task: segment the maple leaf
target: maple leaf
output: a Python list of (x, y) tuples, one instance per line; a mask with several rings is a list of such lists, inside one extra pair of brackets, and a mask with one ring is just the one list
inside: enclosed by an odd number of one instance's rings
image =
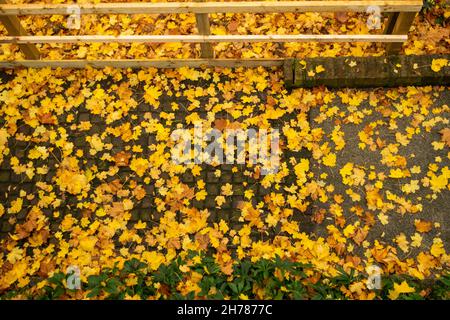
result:
[(422, 242), (423, 238), (419, 233), (415, 233), (411, 238), (412, 242), (411, 241), (411, 246), (416, 247), (420, 247)]
[(335, 19), (341, 23), (346, 23), (348, 21), (349, 17), (347, 14), (347, 12), (335, 12), (334, 15)]
[(404, 233), (402, 233), (396, 237), (395, 240), (395, 241), (401, 250), (406, 253), (407, 252), (409, 251), (409, 242), (406, 238), (406, 237)]
[(8, 134), (7, 130), (3, 128), (0, 128), (0, 147), (3, 147), (7, 143), (9, 135)]
[(228, 183), (227, 183), (221, 187), (221, 194), (225, 196), (231, 196), (233, 194), (232, 185)]
[(428, 221), (420, 220), (421, 219), (416, 219), (414, 222), (415, 226), (417, 231), (421, 233), (425, 233), (431, 231), (432, 227), (432, 222)]
[(22, 198), (18, 198), (11, 202), (11, 206), (8, 210), (9, 215), (10, 214), (19, 213), (21, 211), (23, 203), (23, 199)]
[(353, 234), (352, 238), (359, 246), (364, 241), (368, 234), (368, 230), (366, 230), (362, 228), (357, 228), (356, 232)]
[(133, 158), (130, 164), (130, 169), (134, 171), (140, 177), (142, 177), (147, 169), (149, 168), (150, 164), (148, 160), (143, 158)]
[(156, 108), (158, 108), (160, 104), (159, 100), (158, 100), (161, 95), (162, 95), (162, 91), (160, 91), (160, 89), (154, 86), (147, 86), (146, 85), (145, 90), (144, 98), (146, 102), (152, 105)]
[(336, 164), (336, 154), (332, 153), (327, 154), (329, 155), (324, 156), (322, 160), (324, 165), (328, 166), (329, 167), (334, 167)]
[(137, 200), (141, 200), (146, 196), (146, 192), (144, 188), (142, 186), (138, 186), (133, 190), (133, 194)]
[(63, 167), (57, 171), (57, 178), (56, 180), (62, 191), (66, 191), (72, 194), (79, 194), (90, 189), (88, 178), (83, 173), (69, 169), (69, 170)]
[(199, 246), (199, 249), (205, 250), (206, 248), (207, 250), (210, 240), (209, 236), (206, 234), (201, 234), (199, 231), (195, 236), (195, 240)]
[(441, 130), (440, 133), (442, 135), (441, 140), (446, 143), (449, 148), (450, 146), (450, 128), (445, 128)]
[(120, 167), (124, 167), (129, 165), (129, 159), (131, 158), (131, 154), (124, 151), (122, 151), (114, 155), (113, 159), (116, 165)]
[(96, 237), (90, 236), (91, 237), (87, 237), (80, 239), (79, 244), (81, 249), (82, 249), (85, 251), (92, 252), (98, 240)]
[(227, 128), (228, 122), (230, 122), (226, 119), (216, 119), (214, 122), (214, 127), (219, 130), (221, 131), (226, 128)]
[(227, 28), (230, 33), (233, 34), (238, 30), (239, 25), (239, 21), (233, 20), (232, 21), (228, 23)]
[(392, 300), (396, 300), (400, 295), (401, 294), (411, 293), (415, 292), (415, 289), (414, 288), (409, 286), (409, 284), (405, 281), (404, 280), (401, 284), (395, 283), (394, 284), (394, 288), (391, 290), (389, 290), (389, 298)]
[(217, 205), (217, 207), (219, 207), (220, 208), (226, 201), (224, 196), (216, 196), (215, 200)]
[(440, 257), (441, 255), (445, 255), (446, 252), (445, 251), (444, 246), (441, 239), (437, 238), (434, 238), (433, 240), (433, 244), (430, 249), (430, 253), (435, 257)]
[(44, 277), (44, 278), (48, 277), (49, 273), (50, 273), (55, 270), (56, 264), (55, 260), (49, 259), (51, 258), (47, 258), (40, 262), (40, 266), (38, 274), (40, 277)]
[(232, 275), (233, 271), (233, 262), (231, 261), (227, 263), (228, 264), (222, 265), (220, 267), (221, 271), (226, 275)]
[(440, 58), (442, 59), (433, 59), (432, 62), (431, 68), (434, 72), (438, 72), (444, 67), (448, 65), (448, 60), (446, 59)]
[(56, 117), (55, 117), (50, 113), (44, 113), (42, 114), (38, 114), (37, 117), (39, 121), (41, 124), (50, 125), (55, 125), (57, 122)]
[(325, 69), (322, 65), (318, 65), (317, 67), (316, 65), (315, 72), (316, 73), (318, 74), (325, 71)]

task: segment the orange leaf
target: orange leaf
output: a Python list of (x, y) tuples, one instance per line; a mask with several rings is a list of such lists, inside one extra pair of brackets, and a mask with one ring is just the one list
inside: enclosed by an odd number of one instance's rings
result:
[(129, 160), (131, 156), (129, 153), (122, 151), (121, 151), (114, 156), (113, 159), (117, 166), (122, 167), (124, 167), (129, 165)]
[(38, 114), (38, 119), (41, 124), (49, 124), (51, 125), (56, 124), (56, 118), (50, 113), (45, 113), (43, 114)]
[(429, 232), (432, 228), (432, 222), (429, 221), (419, 220), (416, 219), (414, 222), (415, 226), (417, 231), (422, 233), (427, 232)]
[(441, 136), (442, 134), (441, 140), (447, 144), (447, 146), (449, 146), (450, 148), (450, 128), (445, 128), (440, 131)]

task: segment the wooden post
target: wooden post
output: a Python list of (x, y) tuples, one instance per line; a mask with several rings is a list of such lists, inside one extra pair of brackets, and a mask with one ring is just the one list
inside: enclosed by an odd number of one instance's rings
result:
[[(17, 16), (0, 16), (0, 20), (4, 25), (8, 32), (9, 36), (24, 36), (28, 35), (26, 31), (21, 24)], [(26, 58), (32, 60), (36, 60), (40, 59), (40, 53), (36, 46), (32, 44), (19, 44), (19, 48), (24, 54)], [(7, 4), (7, 0), (0, 0), (0, 4)]]
[(392, 34), (393, 29), (398, 17), (398, 13), (396, 12), (392, 12), (387, 14), (387, 20), (386, 25), (384, 29), (383, 34), (389, 35), (387, 34)]
[[(199, 34), (204, 35), (210, 35), (210, 28), (209, 17), (207, 13), (203, 13), (199, 14), (196, 14), (196, 21), (197, 27)], [(200, 44), (201, 48), (201, 52), (200, 57), (203, 58), (214, 58), (214, 51), (211, 43), (202, 43)], [(205, 2), (205, 0), (195, 0), (198, 2)]]
[[(396, 19), (387, 24), (389, 29), (389, 24), (393, 24), (391, 34), (397, 35), (404, 34), (408, 34), (410, 28), (416, 15), (416, 12), (401, 12), (396, 15)], [(403, 43), (390, 43), (386, 46), (386, 50), (388, 54), (398, 54), (402, 47)]]

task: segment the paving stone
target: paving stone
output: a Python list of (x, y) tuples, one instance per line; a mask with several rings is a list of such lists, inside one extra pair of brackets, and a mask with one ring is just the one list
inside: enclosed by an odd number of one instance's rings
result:
[(1, 232), (3, 232), (7, 233), (13, 231), (13, 226), (11, 225), (6, 221), (5, 220), (1, 226)]
[(147, 222), (151, 221), (152, 219), (152, 214), (150, 208), (144, 208), (146, 209), (139, 210), (139, 214), (140, 220)]
[(8, 183), (0, 183), (0, 200), (1, 198), (1, 197), (5, 195), (5, 193), (7, 193), (10, 186), (10, 184)]
[(238, 208), (241, 202), (244, 201), (244, 197), (242, 196), (233, 196), (232, 203), (232, 208), (234, 209)]
[(16, 216), (19, 221), (21, 221), (25, 219), (26, 218), (28, 214), (28, 210), (24, 209), (22, 209)]
[(10, 178), (10, 171), (6, 170), (1, 170), (0, 173), (0, 182), (9, 182)]
[(90, 113), (80, 113), (78, 116), (78, 122), (86, 121), (90, 122)]
[(200, 209), (204, 209), (204, 201), (200, 201), (195, 199), (193, 199), (192, 204), (195, 208)]
[(233, 176), (231, 172), (222, 172), (221, 176), (220, 177), (220, 181), (223, 182), (227, 183), (231, 183), (232, 181)]
[(137, 209), (133, 209), (131, 212), (131, 216), (130, 221), (135, 222), (139, 221), (140, 219), (141, 210)]
[(207, 172), (206, 178), (206, 182), (209, 183), (216, 183), (220, 181), (219, 177), (216, 177), (215, 173), (213, 172)]
[(152, 144), (156, 144), (157, 142), (157, 140), (156, 135), (152, 134), (151, 133), (148, 137), (147, 146), (151, 146)]
[(14, 156), (18, 158), (19, 159), (21, 159), (25, 157), (26, 153), (25, 149), (21, 148), (14, 148)]
[(245, 189), (243, 185), (234, 185), (233, 190), (233, 195), (239, 196), (243, 196), (245, 191)]
[(219, 195), (220, 191), (220, 186), (216, 184), (207, 184), (206, 186), (206, 190), (209, 195), (215, 195), (213, 196)]
[(258, 190), (258, 194), (262, 196), (264, 196), (271, 193), (271, 189), (269, 188), (267, 188), (267, 189), (262, 186), (259, 186)]
[(228, 196), (227, 198), (226, 196), (226, 202), (223, 204), (222, 204), (221, 208), (225, 210), (226, 209), (231, 209), (232, 205), (231, 207), (231, 201)]
[(233, 175), (233, 182), (236, 183), (241, 183), (246, 180), (243, 174), (239, 172), (234, 174)]
[(92, 115), (91, 113), (91, 118), (90, 122), (93, 124), (100, 124), (105, 122), (103, 118), (101, 116), (97, 115)]
[(22, 182), (22, 174), (18, 175), (19, 174), (12, 173), (11, 176), (10, 181), (11, 179), (11, 182), (16, 184), (20, 182)]
[(194, 178), (192, 174), (193, 173), (187, 172), (183, 174), (181, 178), (181, 181), (186, 182), (193, 182), (194, 180)]
[(204, 202), (204, 207), (207, 208), (215, 208), (217, 204), (216, 205), (215, 196), (207, 196)]
[(151, 197), (146, 196), (145, 198), (141, 200), (140, 205), (141, 207), (146, 209), (151, 207), (153, 203), (153, 201), (149, 198)]

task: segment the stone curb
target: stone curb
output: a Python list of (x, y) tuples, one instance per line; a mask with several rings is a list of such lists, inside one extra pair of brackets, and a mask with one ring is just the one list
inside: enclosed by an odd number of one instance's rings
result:
[[(450, 54), (435, 54), (433, 55), (398, 55), (374, 57), (340, 57), (308, 58), (303, 60), (297, 59), (287, 59), (284, 64), (285, 81), (286, 87), (291, 88), (299, 87), (310, 88), (320, 86), (324, 86), (332, 88), (337, 88), (352, 87), (356, 88), (379, 87), (416, 86), (437, 85), (450, 85)], [(449, 62), (437, 72), (431, 69), (432, 62), (437, 59), (445, 59)]]

